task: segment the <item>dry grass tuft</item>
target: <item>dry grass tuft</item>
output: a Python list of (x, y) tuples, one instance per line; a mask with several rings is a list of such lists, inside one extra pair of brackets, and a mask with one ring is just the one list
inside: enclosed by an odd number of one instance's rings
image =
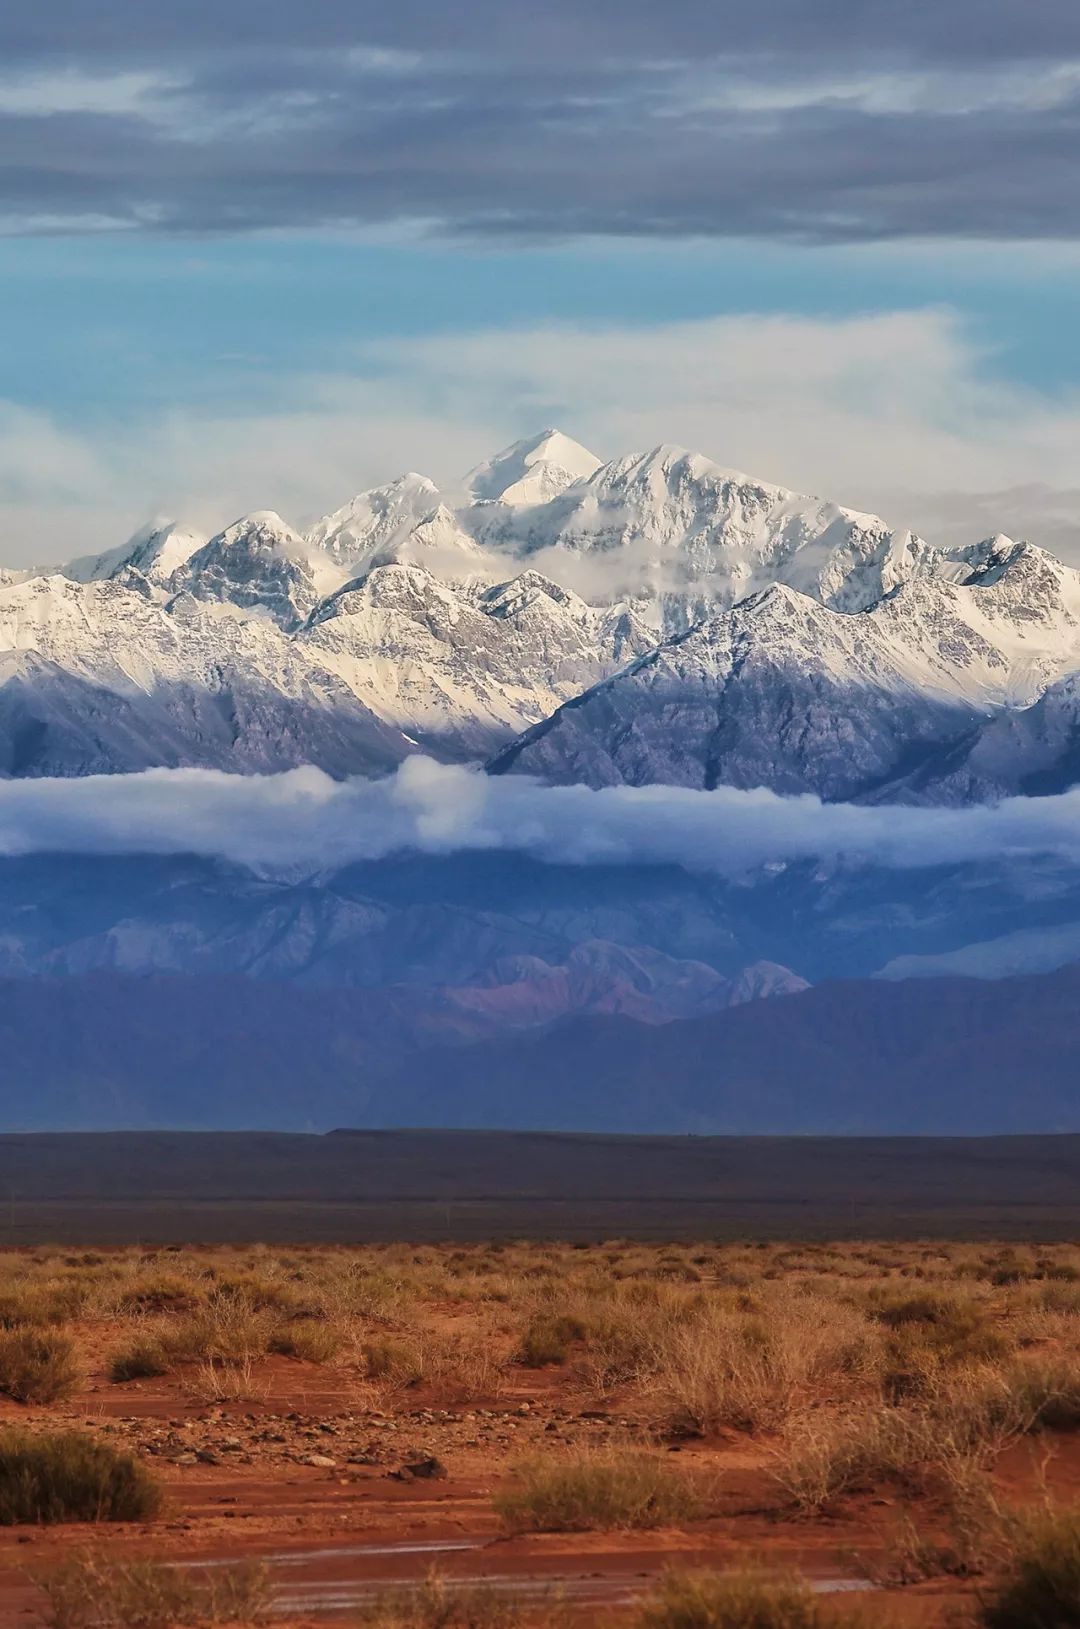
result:
[(539, 1531), (641, 1530), (675, 1525), (702, 1516), (705, 1506), (699, 1487), (660, 1458), (643, 1450), (605, 1449), (525, 1460), (517, 1469), (517, 1486), (496, 1498), (495, 1509), (512, 1532)]
[(417, 1384), (424, 1376), (424, 1354), (418, 1341), (390, 1336), (361, 1343), (360, 1352), (367, 1378), (394, 1388), (406, 1388)]
[(1032, 1517), (1014, 1519), (1012, 1526), (1011, 1547), (996, 1586), (982, 1595), (978, 1620), (983, 1629), (1068, 1629), (1080, 1623), (1080, 1510), (1048, 1511)]
[(185, 1390), (192, 1398), (204, 1404), (217, 1404), (242, 1401), (263, 1401), (269, 1394), (269, 1383), (259, 1376), (250, 1357), (228, 1362), (209, 1357), (184, 1379)]
[(20, 1403), (48, 1404), (69, 1399), (78, 1387), (81, 1378), (73, 1341), (69, 1336), (48, 1330), (18, 1329), (0, 1333), (0, 1392)]
[(552, 1629), (569, 1620), (557, 1598), (543, 1604), (543, 1618), (538, 1617), (536, 1602), (523, 1603), (489, 1585), (460, 1584), (433, 1574), (422, 1585), (389, 1591), (359, 1609), (355, 1622), (358, 1629), (428, 1629), (522, 1629), (525, 1624)]
[(266, 1352), (272, 1325), (271, 1315), (240, 1297), (214, 1295), (195, 1314), (161, 1326), (159, 1343), (166, 1356), (175, 1361), (208, 1361), (220, 1364), (244, 1364)]
[(83, 1553), (59, 1568), (35, 1578), (47, 1601), (47, 1629), (172, 1629), (181, 1624), (187, 1629), (210, 1629), (229, 1624), (258, 1625), (268, 1621), (270, 1596), (267, 1573), (260, 1565), (244, 1563), (192, 1573), (181, 1568), (148, 1561), (117, 1559)]
[(160, 1505), (160, 1492), (154, 1479), (133, 1457), (80, 1432), (68, 1432), (34, 1437), (22, 1432), (9, 1431), (0, 1436), (0, 1525), (68, 1522), (143, 1521), (155, 1515)]
[[(752, 1569), (727, 1572), (673, 1569), (665, 1572), (643, 1602), (636, 1629), (829, 1629), (840, 1622), (833, 1607), (796, 1575)], [(851, 1624), (850, 1614), (842, 1620)]]
[(863, 1318), (851, 1310), (821, 1297), (783, 1293), (771, 1295), (756, 1311), (713, 1312), (676, 1327), (655, 1359), (656, 1377), (653, 1388), (667, 1427), (674, 1432), (707, 1433), (725, 1426), (751, 1431), (777, 1427), (795, 1409), (812, 1384), (826, 1374), (832, 1379), (856, 1373), (872, 1362), (872, 1349)]
[(587, 1338), (588, 1330), (586, 1322), (575, 1314), (541, 1313), (533, 1318), (523, 1333), (514, 1360), (525, 1367), (535, 1368), (564, 1364), (568, 1359), (574, 1346)]
[(268, 1347), (271, 1352), (318, 1364), (330, 1363), (341, 1354), (346, 1344), (346, 1334), (337, 1324), (313, 1319), (301, 1319), (281, 1326), (270, 1336)]
[(157, 1377), (168, 1373), (172, 1364), (160, 1340), (152, 1336), (142, 1336), (114, 1353), (109, 1365), (109, 1377), (115, 1384), (133, 1380)]

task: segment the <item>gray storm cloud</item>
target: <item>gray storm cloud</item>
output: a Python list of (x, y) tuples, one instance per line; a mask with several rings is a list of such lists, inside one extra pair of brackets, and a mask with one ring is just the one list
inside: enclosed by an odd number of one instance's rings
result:
[(270, 872), (315, 873), (410, 850), (438, 856), (468, 851), (514, 851), (551, 864), (673, 864), (734, 876), (764, 864), (818, 858), (905, 868), (1045, 855), (1080, 864), (1080, 788), (1056, 797), (1009, 799), (994, 806), (954, 809), (828, 805), (811, 796), (782, 797), (765, 790), (553, 787), (525, 777), (489, 778), (480, 772), (415, 757), (386, 779), (336, 782), (312, 767), (270, 776), (235, 776), (207, 770), (153, 770), (134, 775), (0, 782), (0, 854), (196, 854)]
[(563, 234), (756, 236), (837, 241), (906, 237), (1074, 238), (1080, 230), (1080, 197), (1074, 184), (1078, 144), (1080, 10), (1073, 0), (953, 0), (907, 7), (884, 0), (779, 0), (766, 7), (739, 0), (555, 0), (542, 7), (511, 0), (448, 8), (441, 0), (406, 0), (393, 7), (320, 0), (302, 6), (234, 0), (169, 7), (122, 0), (52, 0), (48, 6), (13, 5), (0, 20), (0, 216), (11, 231), (229, 231), (418, 222), (456, 232), (515, 239)]

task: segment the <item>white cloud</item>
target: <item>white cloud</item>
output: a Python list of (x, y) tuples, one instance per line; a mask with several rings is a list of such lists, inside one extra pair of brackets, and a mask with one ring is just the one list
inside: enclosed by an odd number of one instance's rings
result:
[(768, 74), (769, 60), (754, 64), (720, 55), (690, 68), (672, 63), (671, 100), (683, 112), (735, 111), (768, 115), (841, 104), (871, 115), (940, 115), (943, 109), (956, 117), (985, 113), (1038, 112), (1069, 106), (1080, 86), (1080, 62), (1065, 59), (1050, 66), (1043, 60), (977, 67), (935, 66), (873, 68), (861, 63), (841, 72), (811, 68), (803, 75)]
[(416, 757), (387, 779), (336, 782), (313, 767), (270, 776), (235, 776), (207, 770), (154, 770), (135, 775), (0, 782), (0, 855), (58, 852), (73, 854), (197, 854), (273, 872), (324, 873), (353, 862), (410, 850), (434, 854), (505, 849), (557, 864), (671, 863), (735, 876), (766, 863), (816, 859), (902, 868), (1046, 855), (1075, 866), (1080, 860), (1080, 789), (1041, 799), (1012, 798), (997, 805), (960, 809), (873, 807), (823, 804), (813, 796), (786, 798), (764, 790), (548, 786), (526, 777), (497, 777)]
[(155, 71), (92, 72), (76, 68), (65, 70), (27, 70), (0, 74), (0, 114), (45, 118), (56, 115), (87, 114), (114, 116), (137, 116), (154, 121), (160, 113), (158, 97), (175, 89), (181, 82), (170, 75)]
[[(1051, 397), (1000, 379), (957, 316), (942, 309), (823, 320), (778, 316), (725, 317), (639, 328), (538, 327), (372, 343), (355, 350), (352, 373), (275, 381), (275, 394), (289, 407), (246, 417), (179, 408), (159, 420), (65, 434), (40, 415), (0, 408), (0, 559), (16, 564), (86, 552), (121, 541), (147, 515), (170, 511), (213, 528), (249, 508), (273, 507), (299, 522), (336, 507), (354, 491), (413, 468), (446, 482), (512, 438), (554, 421), (605, 457), (674, 440), (756, 476), (878, 512), (944, 541), (963, 541), (1003, 528), (1068, 549), (1070, 525), (1080, 522), (1074, 464), (1080, 437), (1080, 393)], [(992, 494), (1006, 493), (998, 519)]]

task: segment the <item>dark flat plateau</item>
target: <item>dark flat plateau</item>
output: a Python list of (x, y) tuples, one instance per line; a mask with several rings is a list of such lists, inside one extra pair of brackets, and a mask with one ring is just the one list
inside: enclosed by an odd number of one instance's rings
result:
[(1069, 1239), (1080, 1237), (1080, 1135), (950, 1138), (641, 1137), (555, 1133), (392, 1130), (303, 1134), (188, 1132), (41, 1133), (0, 1135), (0, 1245), (237, 1242), (358, 1242), (551, 1238), (586, 1241), (614, 1238), (993, 1238)]

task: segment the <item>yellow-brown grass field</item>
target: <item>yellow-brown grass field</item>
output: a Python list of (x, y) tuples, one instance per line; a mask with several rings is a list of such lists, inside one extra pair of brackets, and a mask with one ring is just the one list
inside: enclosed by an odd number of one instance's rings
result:
[(1056, 1244), (650, 1245), (616, 1242), (584, 1247), (541, 1244), (10, 1252), (0, 1257), (0, 1624), (61, 1629), (147, 1629), (227, 1623), (398, 1625), (403, 1629), (512, 1629), (515, 1624), (609, 1623), (649, 1629), (824, 1629), (833, 1624), (1031, 1626), (1080, 1623), (1080, 1247)]

